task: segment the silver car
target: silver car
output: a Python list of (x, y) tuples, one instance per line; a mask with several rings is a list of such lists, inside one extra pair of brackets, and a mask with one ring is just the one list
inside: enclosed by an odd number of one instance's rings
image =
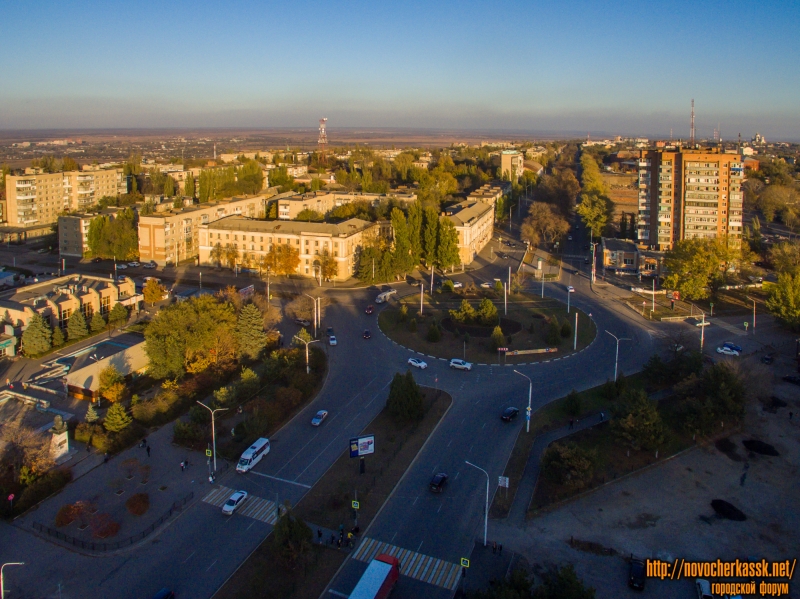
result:
[(222, 509), (223, 514), (227, 515), (231, 515), (246, 501), (248, 494), (246, 491), (240, 490), (233, 493), (223, 506)]

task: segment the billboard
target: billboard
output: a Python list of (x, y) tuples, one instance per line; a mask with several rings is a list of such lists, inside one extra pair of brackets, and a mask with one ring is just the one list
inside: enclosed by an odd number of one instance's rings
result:
[(355, 438), (351, 438), (349, 443), (350, 447), (350, 458), (359, 457), (375, 453), (374, 435)]

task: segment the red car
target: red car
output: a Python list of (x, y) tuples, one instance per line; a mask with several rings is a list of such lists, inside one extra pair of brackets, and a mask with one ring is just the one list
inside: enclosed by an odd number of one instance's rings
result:
[(374, 306), (369, 304), (365, 310), (365, 314), (369, 315), (373, 314), (374, 310)]

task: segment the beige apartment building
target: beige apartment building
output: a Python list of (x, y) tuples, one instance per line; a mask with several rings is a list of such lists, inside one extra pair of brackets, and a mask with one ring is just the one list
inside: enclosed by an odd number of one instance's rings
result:
[(162, 266), (168, 263), (175, 264), (198, 256), (200, 243), (199, 231), (202, 226), (232, 215), (246, 216), (252, 218), (264, 218), (268, 196), (262, 195), (237, 197), (174, 209), (139, 217), (138, 231), (140, 260), (144, 262), (153, 261)]
[(392, 198), (406, 204), (413, 203), (417, 198), (416, 194), (409, 192), (392, 192), (388, 194), (366, 193), (355, 192), (351, 193), (345, 193), (322, 191), (303, 194), (297, 194), (277, 199), (278, 207), (277, 212), (279, 220), (295, 220), (298, 214), (304, 210), (312, 210), (324, 215), (331, 210), (339, 206), (356, 201), (365, 201), (374, 206), (385, 200)]
[(524, 169), (524, 155), (518, 151), (514, 150), (503, 150), (500, 154), (500, 168), (502, 177), (508, 177), (508, 180), (515, 182), (522, 176)]
[(454, 224), (459, 237), (458, 245), (461, 264), (468, 265), (492, 238), (494, 219), (494, 210), (491, 204), (474, 200), (466, 200), (453, 206), (448, 207), (441, 218), (448, 218)]
[(497, 182), (487, 183), (470, 193), (467, 199), (470, 200), (483, 202), (491, 205), (494, 210), (498, 201), (511, 193), (512, 187), (510, 182), (496, 181)]
[(136, 293), (134, 281), (127, 276), (118, 276), (117, 279), (90, 275), (72, 274), (17, 289), (16, 293), (9, 299), (0, 301), (0, 312), (3, 322), (14, 327), (25, 328), (35, 313), (42, 315), (52, 327), (58, 326), (66, 328), (69, 317), (77, 311), (81, 311), (88, 321), (96, 311), (105, 315), (118, 303), (128, 306), (135, 306), (143, 299), (142, 295)]
[(726, 238), (732, 247), (740, 247), (742, 238), (743, 170), (742, 157), (737, 154), (720, 153), (718, 149), (692, 149), (674, 148), (641, 151), (639, 159), (638, 237), (641, 243), (659, 251), (671, 249), (679, 240), (695, 238)]
[(211, 258), (212, 249), (218, 244), (223, 247), (231, 245), (239, 252), (241, 259), (246, 253), (252, 262), (256, 262), (276, 245), (288, 245), (299, 250), (300, 261), (296, 273), (303, 276), (314, 277), (321, 256), (327, 254), (336, 261), (339, 270), (334, 280), (347, 280), (355, 274), (359, 254), (366, 241), (378, 235), (379, 224), (353, 218), (338, 224), (255, 220), (239, 216), (233, 216), (200, 226), (200, 247), (199, 252), (201, 265), (217, 266), (217, 261)]
[(59, 252), (61, 256), (70, 257), (78, 257), (82, 258), (89, 250), (88, 243), (88, 232), (91, 221), (98, 215), (82, 214), (77, 214), (63, 215), (58, 218), (58, 239), (60, 247)]
[(99, 199), (105, 196), (116, 196), (127, 191), (127, 183), (122, 173), (122, 169), (86, 170), (57, 173), (45, 173), (38, 169), (28, 168), (25, 175), (6, 176), (6, 216), (8, 224), (15, 227), (34, 227), (56, 222), (60, 213), (67, 211), (83, 211), (96, 204)]

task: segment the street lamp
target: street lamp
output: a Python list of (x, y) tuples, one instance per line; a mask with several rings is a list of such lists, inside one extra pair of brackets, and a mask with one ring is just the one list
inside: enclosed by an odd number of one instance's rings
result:
[(628, 338), (618, 338), (607, 330), (605, 332), (613, 337), (616, 341), (615, 365), (615, 373), (614, 380), (616, 383), (617, 377), (618, 363), (618, 359), (619, 341), (632, 341)]
[(752, 323), (753, 329), (753, 334), (755, 334), (756, 322), (756, 301), (748, 296), (745, 296), (747, 299), (753, 302), (753, 319)]
[[(213, 457), (213, 474), (215, 474), (217, 469), (216, 458), (215, 431), (215, 413), (218, 411), (224, 411), (229, 408), (222, 408), (212, 409), (201, 402), (197, 400), (196, 404), (197, 403), (205, 408), (210, 411), (212, 422), (212, 435)], [(209, 477), (211, 482), (213, 479), (213, 475)]]
[(531, 407), (532, 395), (532, 382), (530, 378), (526, 375), (516, 370), (514, 370), (515, 373), (526, 378), (529, 382), (528, 405), (526, 415), (526, 433), (529, 433), (530, 429), (530, 424), (532, 405)]
[(487, 471), (475, 465), (470, 462), (465, 460), (466, 464), (475, 468), (483, 472), (486, 476), (486, 497), (484, 519), (484, 541), (483, 543), (484, 547), (487, 546), (488, 514), (489, 484), (489, 476)]
[[(316, 298), (308, 294), (302, 294), (305, 296), (310, 298), (314, 304), (313, 312), (314, 316), (314, 337), (318, 336), (317, 335), (317, 328), (318, 324), (321, 319), (318, 318), (318, 311), (317, 307), (318, 305), (318, 301), (322, 298)], [(321, 305), (320, 308), (321, 310)]]
[(0, 599), (5, 599), (4, 590), (4, 586), (3, 569), (7, 566), (23, 566), (26, 564), (23, 562), (11, 562), (5, 563), (0, 567)]
[(292, 337), (300, 342), (305, 344), (306, 350), (306, 358), (307, 374), (311, 373), (310, 372), (309, 359), (309, 354), (308, 345), (315, 342), (321, 341), (319, 340), (306, 341), (296, 335)]

